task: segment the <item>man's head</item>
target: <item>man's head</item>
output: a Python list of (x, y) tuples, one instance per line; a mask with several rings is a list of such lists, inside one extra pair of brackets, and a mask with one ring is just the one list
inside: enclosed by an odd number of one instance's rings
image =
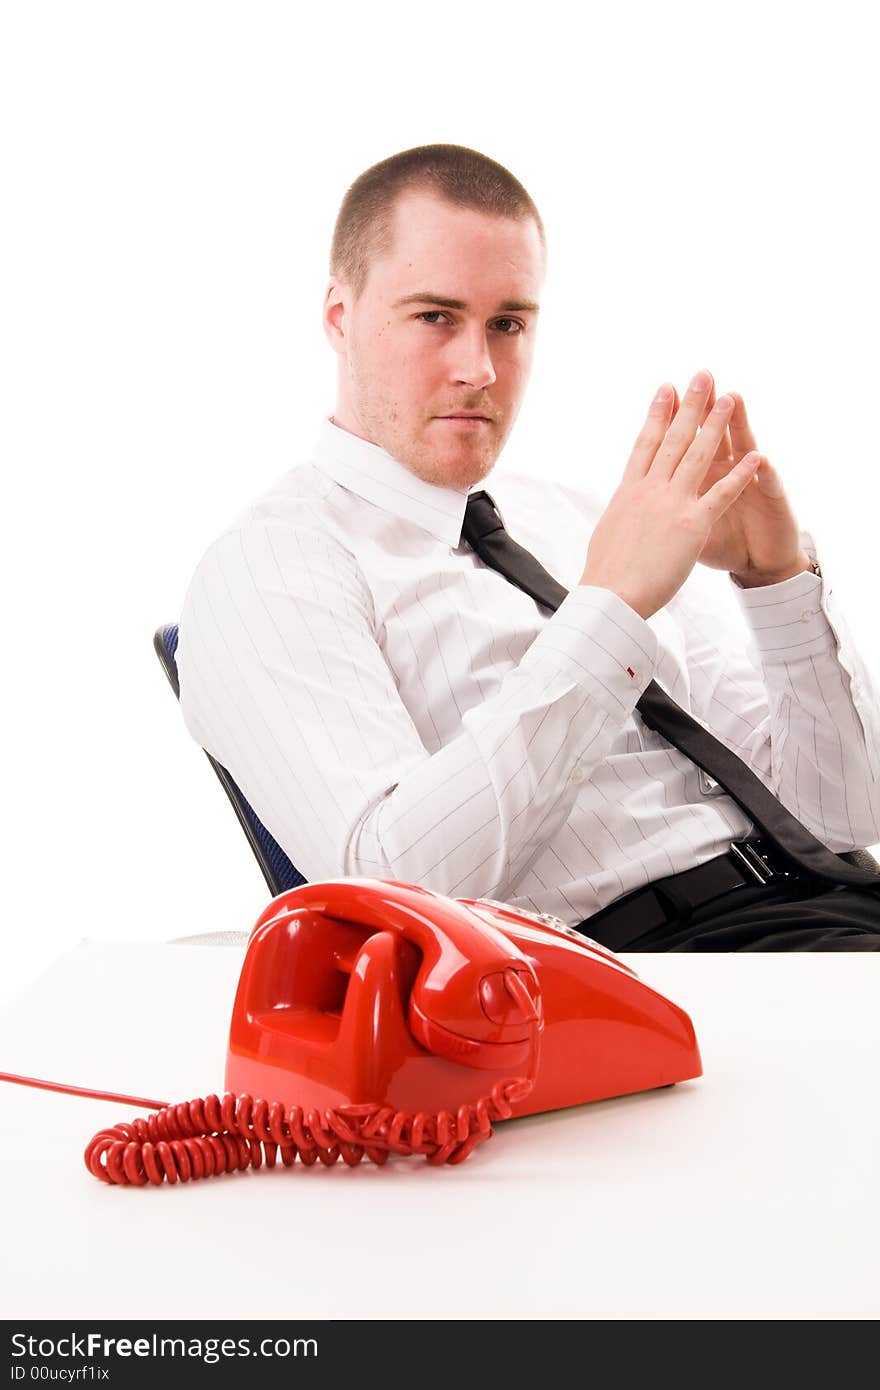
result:
[[(507, 170), (479, 153), (459, 146), (431, 145), (402, 152), (365, 171), (348, 190), (337, 219), (331, 250), (330, 281), (324, 303), (324, 329), (338, 357), (336, 424), (380, 446), (425, 482), (464, 489), (488, 475), (514, 424), (530, 373), (537, 327), (537, 304), (547, 265), (543, 224), (527, 192)], [(448, 417), (475, 412), (486, 419), (465, 424)]]

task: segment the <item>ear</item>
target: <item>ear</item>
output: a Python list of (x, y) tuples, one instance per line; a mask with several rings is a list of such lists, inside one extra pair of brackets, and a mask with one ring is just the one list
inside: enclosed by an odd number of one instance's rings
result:
[(323, 309), (323, 325), (325, 334), (332, 348), (338, 353), (344, 353), (346, 349), (346, 329), (351, 299), (350, 289), (344, 282), (337, 279), (331, 279), (325, 293)]

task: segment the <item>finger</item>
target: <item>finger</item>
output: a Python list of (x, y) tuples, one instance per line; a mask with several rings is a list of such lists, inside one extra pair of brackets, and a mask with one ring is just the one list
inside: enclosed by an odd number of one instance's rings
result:
[(733, 451), (728, 422), (728, 425), (724, 431), (712, 462), (725, 463), (732, 463), (734, 459)]
[(657, 449), (667, 432), (676, 395), (675, 388), (664, 382), (658, 389), (652, 402), (645, 422), (636, 440), (624, 472), (624, 479), (632, 479), (644, 476), (651, 464)]
[[(729, 428), (726, 428), (712, 462), (729, 463), (733, 461), (733, 451)], [(705, 413), (701, 422), (701, 427), (716, 402), (714, 381), (712, 388), (708, 394)], [(727, 395), (733, 395), (728, 391)]]
[(699, 493), (707, 473), (715, 460), (722, 443), (733, 407), (733, 402), (729, 395), (723, 395), (715, 403), (699, 433), (687, 449), (674, 475), (675, 481), (690, 491)]
[(755, 450), (743, 457), (724, 477), (720, 479), (699, 499), (699, 503), (709, 514), (713, 522), (725, 512), (751, 482), (761, 464), (767, 462)]
[(728, 471), (733, 464), (737, 461), (732, 449), (729, 432), (729, 427), (726, 427), (699, 490), (701, 492), (707, 490), (722, 473)]
[(686, 391), (681, 404), (667, 432), (663, 442), (657, 450), (652, 467), (652, 472), (656, 472), (660, 477), (669, 477), (674, 472), (694, 438), (706, 414), (707, 399), (714, 390), (714, 383), (709, 372), (702, 370), (696, 374)]
[[(712, 462), (729, 465), (734, 461), (732, 445), (728, 428), (726, 428), (713, 458)], [(706, 418), (716, 403), (716, 393), (714, 381), (708, 393), (705, 408), (700, 422), (702, 427)], [(678, 395), (676, 391), (676, 400), (674, 414), (679, 408)]]
[(739, 458), (749, 452), (757, 449), (757, 444), (748, 419), (742, 396), (738, 393), (730, 392), (735, 404), (735, 409), (730, 421), (730, 432), (734, 453)]

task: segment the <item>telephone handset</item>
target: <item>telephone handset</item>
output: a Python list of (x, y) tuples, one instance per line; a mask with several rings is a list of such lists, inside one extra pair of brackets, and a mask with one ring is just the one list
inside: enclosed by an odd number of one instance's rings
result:
[(432, 1163), (461, 1161), (492, 1132), (492, 1121), (660, 1087), (702, 1075), (701, 1059), (689, 1015), (647, 985), (613, 953), (552, 916), (522, 912), (490, 899), (453, 899), (417, 885), (382, 879), (350, 878), (302, 885), (272, 899), (253, 927), (233, 1006), (223, 1095), (178, 1105), (95, 1135), (84, 1156), (91, 1173), (107, 1182), (173, 1182), (266, 1163), (385, 1161), (390, 1153), (422, 1154)]
[[(273, 904), (257, 923), (251, 937), (250, 969), (243, 973), (240, 992), (249, 994), (251, 1009), (257, 996), (277, 1007), (279, 984), (274, 975), (278, 966), (289, 981), (285, 998), (303, 1012), (306, 1022), (314, 1009), (332, 1013), (334, 995), (341, 1004), (355, 962), (361, 979), (375, 971), (379, 996), (387, 982), (377, 977), (385, 969), (407, 981), (407, 1024), (414, 1039), (427, 1051), (457, 1064), (479, 1068), (523, 1065), (537, 1048), (535, 1029), (540, 1027), (540, 991), (533, 965), (502, 932), (457, 901), (425, 889), (392, 881), (347, 879), (305, 886), (293, 903)], [(272, 941), (265, 955), (259, 948), (261, 933)]]

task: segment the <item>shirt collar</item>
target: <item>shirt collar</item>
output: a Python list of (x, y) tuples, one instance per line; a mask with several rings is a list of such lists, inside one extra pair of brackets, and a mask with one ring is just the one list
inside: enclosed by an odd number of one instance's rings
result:
[(312, 461), (317, 468), (342, 486), (376, 506), (414, 523), (443, 543), (453, 547), (459, 546), (469, 490), (434, 485), (419, 478), (382, 448), (335, 424), (328, 416), (322, 420)]

